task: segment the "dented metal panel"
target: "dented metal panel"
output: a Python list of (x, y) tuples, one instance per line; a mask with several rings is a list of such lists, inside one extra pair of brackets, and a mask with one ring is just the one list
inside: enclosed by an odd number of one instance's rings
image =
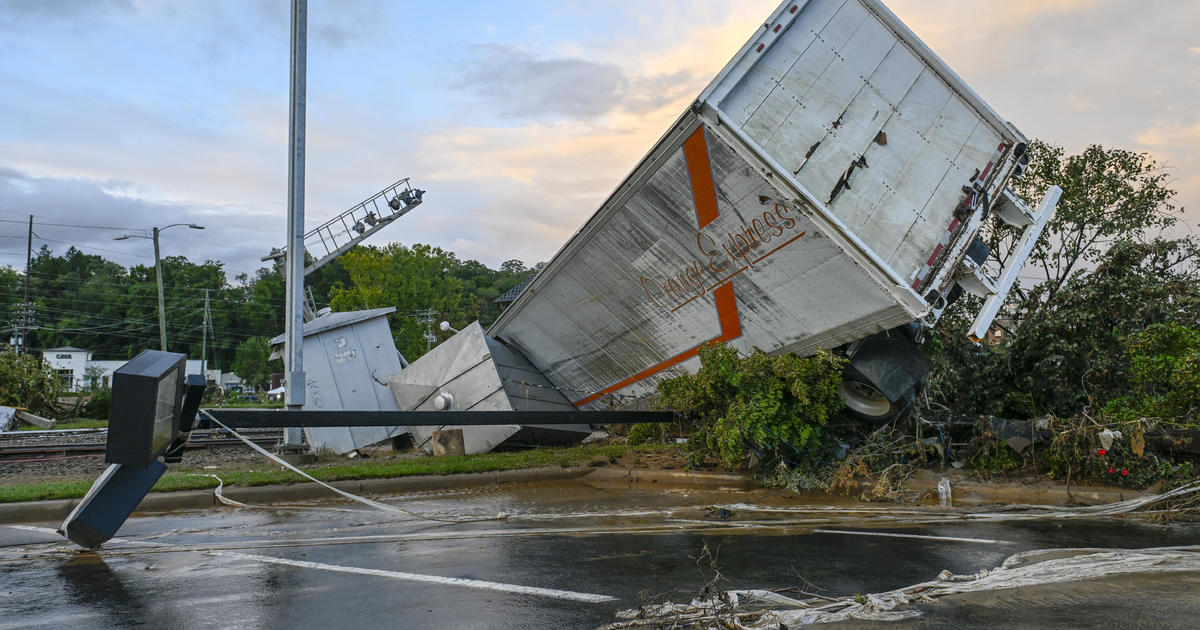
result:
[[(386, 318), (395, 308), (327, 314), (311, 322), (304, 332), (304, 348), (306, 359), (306, 393), (304, 410), (322, 410), (394, 411), (399, 409), (387, 386), (387, 379), (401, 370), (400, 356), (395, 347)], [(314, 450), (326, 448), (338, 453), (343, 453), (388, 439), (405, 431), (403, 427), (324, 427), (305, 429), (306, 439)], [(278, 348), (285, 338), (280, 336), (270, 341)]]
[[(717, 81), (732, 85), (709, 88), (709, 105), (724, 114), (847, 227), (901, 277), (923, 267), (937, 247), (954, 212), (966, 196), (964, 191), (986, 167), (999, 144), (1009, 148), (1024, 140), (1010, 126), (996, 124), (996, 116), (880, 4), (869, 0), (811, 0), (770, 50), (743, 49), (742, 57), (763, 56), (750, 72), (726, 75)], [(994, 185), (989, 192), (997, 195), (1003, 186)]]
[[(390, 378), (389, 385), (398, 405), (405, 411), (567, 411), (575, 409), (568, 399), (520, 355), (493, 339), (487, 338), (478, 322), (474, 322)], [(462, 428), (465, 452), (471, 454), (487, 452), (513, 438), (553, 443), (572, 442), (587, 436), (591, 430), (585, 425), (543, 425), (533, 428), (517, 425), (465, 426), (453, 424), (449, 418), (445, 426), (409, 427), (417, 446), (429, 450), (433, 431), (441, 429)]]

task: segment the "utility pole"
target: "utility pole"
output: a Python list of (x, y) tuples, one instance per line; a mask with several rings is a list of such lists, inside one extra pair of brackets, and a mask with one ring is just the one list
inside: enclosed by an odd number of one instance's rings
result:
[(201, 373), (207, 382), (206, 350), (207, 344), (207, 337), (210, 323), (210, 309), (209, 311), (210, 302), (209, 297), (210, 289), (204, 289), (205, 294), (204, 319), (202, 335)]
[(165, 314), (164, 293), (160, 253), (159, 238), (160, 229), (157, 227), (153, 227), (153, 238), (157, 287), (160, 341), (161, 349), (164, 353), (167, 349)]
[(30, 214), (28, 227), (26, 273), (24, 283), (24, 299), (15, 332), (14, 346), (18, 354), (24, 354), (28, 348), (28, 334), (34, 328), (33, 311), (31, 300), (31, 268), (32, 252), (33, 222), (34, 216)]
[(27, 257), (24, 301), (27, 306), (30, 301), (30, 289), (31, 267), (32, 250), (33, 222), (34, 216), (30, 215), (28, 228), (27, 251)]
[(115, 238), (112, 240), (125, 240), (130, 238), (152, 238), (154, 246), (155, 267), (157, 287), (160, 345), (162, 351), (167, 351), (165, 308), (162, 267), (160, 254), (159, 237), (160, 233), (169, 228), (179, 226), (186, 226), (192, 229), (203, 230), (205, 227), (196, 224), (174, 223), (161, 228), (152, 227), (152, 237), (147, 237), (143, 235), (127, 234)]
[[(286, 405), (289, 410), (301, 410), (305, 401), (306, 378), (303, 368), (304, 286), (305, 251), (304, 242), (304, 191), (307, 11), (307, 0), (292, 0), (289, 135), (289, 183), (285, 288), (286, 294), (285, 346), (286, 362)], [(302, 429), (294, 427), (285, 429), (284, 440), (279, 449), (284, 452), (298, 453), (303, 451)]]
[(432, 329), (432, 325), (434, 320), (439, 313), (431, 309), (424, 310), (416, 311), (412, 315), (420, 322), (426, 324), (426, 330), (423, 337), (427, 344), (427, 352), (431, 349), (433, 344), (438, 340)]

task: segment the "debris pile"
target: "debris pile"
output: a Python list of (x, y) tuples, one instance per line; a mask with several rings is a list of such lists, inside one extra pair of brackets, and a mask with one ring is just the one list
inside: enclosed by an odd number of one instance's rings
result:
[(944, 570), (934, 580), (880, 593), (837, 598), (795, 598), (770, 590), (731, 590), (685, 604), (661, 604), (620, 611), (617, 616), (620, 621), (603, 626), (601, 630), (626, 630), (668, 627), (675, 628), (791, 628), (801, 625), (847, 621), (897, 621), (920, 616), (921, 612), (910, 607), (913, 603), (930, 602), (942, 596), (1102, 578), (1120, 575), (1200, 571), (1200, 546), (1129, 550), (1117, 549), (1058, 549), (1027, 551), (1010, 556), (998, 567), (967, 575), (957, 575)]

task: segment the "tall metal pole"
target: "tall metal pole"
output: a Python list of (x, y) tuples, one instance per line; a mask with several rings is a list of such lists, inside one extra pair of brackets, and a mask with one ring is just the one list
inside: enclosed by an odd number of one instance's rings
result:
[[(286, 402), (288, 409), (299, 410), (304, 403), (306, 382), (303, 367), (304, 281), (304, 188), (307, 4), (307, 0), (292, 0), (291, 57), (289, 156), (289, 189), (286, 285)], [(283, 450), (300, 450), (302, 443), (300, 428), (290, 428), (285, 431)]]
[(157, 286), (158, 308), (159, 321), (160, 343), (162, 351), (167, 351), (167, 345), (163, 281), (159, 242), (159, 237), (160, 229), (154, 226), (153, 231), (153, 237)]
[(16, 350), (18, 354), (23, 354), (28, 345), (27, 337), (32, 327), (32, 308), (30, 300), (31, 270), (33, 227), (34, 216), (30, 214), (28, 230), (27, 251), (27, 259), (24, 292), (24, 300), (21, 317), (21, 326), (18, 336), (18, 344)]
[(205, 295), (204, 318), (202, 332), (201, 373), (207, 382), (206, 350), (207, 344), (207, 337), (209, 326), (209, 289), (204, 289)]
[(27, 306), (30, 301), (31, 264), (32, 250), (33, 226), (34, 215), (30, 215), (29, 219), (27, 249), (27, 257), (24, 301)]

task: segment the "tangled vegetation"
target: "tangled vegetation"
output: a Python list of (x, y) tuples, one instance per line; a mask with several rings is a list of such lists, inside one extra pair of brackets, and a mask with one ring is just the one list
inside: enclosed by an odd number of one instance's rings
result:
[(754, 458), (763, 463), (785, 461), (802, 470), (821, 460), (822, 428), (840, 409), (842, 404), (837, 392), (845, 360), (825, 351), (811, 357), (800, 357), (790, 354), (773, 356), (756, 349), (746, 357), (724, 344), (701, 346), (699, 353), (701, 368), (694, 374), (687, 374), (664, 380), (659, 383), (660, 406), (678, 411), (693, 421), (696, 428), (688, 444), (693, 462), (713, 455), (727, 468), (746, 468)]
[[(1161, 480), (1168, 488), (1196, 479), (1191, 462), (1184, 460), (1177, 461), (1154, 452), (1147, 447), (1148, 436), (1164, 442), (1175, 441), (1170, 431), (1164, 431), (1149, 420), (1106, 424), (1084, 417), (1074, 419), (1053, 421), (1054, 436), (1047, 448), (1041, 449), (1036, 466), (1049, 477), (1066, 481), (1077, 480), (1099, 481), (1107, 484), (1141, 489)], [(1120, 438), (1107, 441), (1101, 437), (1106, 430), (1112, 435), (1120, 431)]]
[(1130, 394), (1110, 400), (1105, 406), (1104, 415), (1114, 420), (1127, 422), (1145, 418), (1156, 418), (1174, 425), (1200, 429), (1200, 330), (1176, 324), (1155, 324), (1131, 336), (1126, 343), (1129, 365)]
[(58, 415), (60, 406), (58, 400), (63, 393), (62, 383), (53, 370), (43, 364), (38, 355), (28, 354), (19, 354), (7, 348), (0, 347), (0, 405), (25, 408), (35, 415), (54, 417)]
[[(975, 431), (965, 457), (972, 468), (987, 473), (1027, 469), (1059, 479), (1086, 480), (1140, 488), (1159, 480), (1169, 484), (1193, 475), (1188, 461), (1170, 448), (1172, 432), (1200, 429), (1200, 242), (1192, 236), (1174, 239), (1158, 237), (1179, 220), (1168, 173), (1147, 154), (1093, 146), (1074, 156), (1041, 141), (1029, 146), (1033, 160), (1025, 176), (1012, 186), (1031, 206), (1048, 186), (1058, 184), (1065, 190), (1056, 212), (1027, 264), (1023, 282), (1015, 286), (994, 343), (977, 346), (961, 337), (979, 306), (977, 298), (963, 298), (949, 308), (927, 347), (935, 363), (919, 412), (926, 418), (976, 418), (1045, 419), (1048, 441), (1019, 453), (984, 428)], [(988, 263), (998, 269), (1019, 233), (996, 219), (987, 234), (994, 257)]]

